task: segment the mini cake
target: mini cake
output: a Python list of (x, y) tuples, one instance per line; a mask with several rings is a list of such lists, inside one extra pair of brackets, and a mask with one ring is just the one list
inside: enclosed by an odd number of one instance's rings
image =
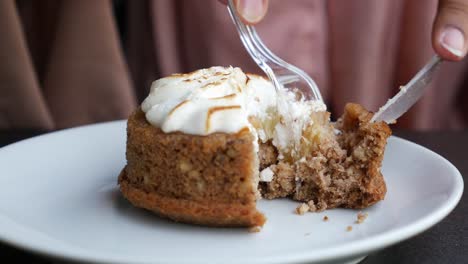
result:
[(177, 221), (214, 226), (262, 226), (267, 219), (256, 207), (256, 201), (262, 198), (271, 199), (286, 197), (306, 203), (309, 210), (321, 210), (338, 207), (361, 209), (372, 205), (384, 198), (386, 191), (385, 183), (380, 170), (387, 139), (392, 132), (384, 122), (370, 123), (372, 114), (357, 104), (346, 104), (343, 116), (335, 123), (330, 122), (330, 115), (322, 102), (304, 100), (298, 91), (276, 90), (270, 82), (260, 76), (245, 74), (238, 68), (213, 67), (186, 74), (176, 74), (154, 81), (149, 95), (128, 120), (127, 135), (126, 165), (119, 177), (120, 191), (131, 203)]

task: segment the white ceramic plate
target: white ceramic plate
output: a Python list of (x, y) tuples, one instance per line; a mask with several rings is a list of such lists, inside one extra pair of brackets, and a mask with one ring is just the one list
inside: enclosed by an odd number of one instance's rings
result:
[[(411, 237), (431, 227), (445, 217), (456, 205), (462, 195), (463, 187), (462, 177), (455, 167), (439, 155), (413, 143), (394, 137), (389, 139), (383, 167), (383, 171), (388, 185), (388, 193), (385, 200), (365, 210), (370, 215), (363, 224), (354, 224), (358, 211), (340, 209), (300, 216), (293, 213), (297, 203), (288, 200), (260, 201), (259, 207), (269, 219), (260, 233), (250, 233), (243, 229), (225, 229), (194, 226), (164, 220), (142, 210), (133, 207), (121, 197), (116, 186), (117, 176), (125, 163), (125, 122), (119, 121), (70, 129), (37, 137), (0, 148), (0, 240), (21, 248), (46, 255), (67, 260), (106, 263), (289, 263), (305, 262), (312, 263), (327, 261), (333, 262), (350, 260)], [(326, 214), (330, 221), (321, 220)], [(349, 233), (346, 226), (353, 226)]]

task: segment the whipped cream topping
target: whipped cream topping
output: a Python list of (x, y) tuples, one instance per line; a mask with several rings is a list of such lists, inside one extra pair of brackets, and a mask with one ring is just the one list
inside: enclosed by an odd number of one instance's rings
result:
[(303, 130), (311, 121), (310, 114), (315, 111), (325, 111), (327, 107), (321, 102), (298, 99), (298, 93), (284, 88), (277, 92), (271, 82), (262, 77), (255, 75), (246, 75), (239, 68), (227, 67), (212, 67), (185, 74), (175, 74), (153, 82), (149, 95), (143, 102), (141, 106), (149, 123), (159, 128), (166, 133), (178, 131), (189, 134), (200, 135), (206, 135), (217, 132), (234, 133), (246, 128), (250, 129), (254, 136), (263, 142), (270, 140), (279, 149), (280, 153), (290, 151), (300, 142)]
[(217, 132), (235, 133), (246, 127), (250, 127), (248, 116), (260, 116), (267, 112), (267, 108), (275, 106), (275, 97), (274, 88), (265, 80), (258, 76), (247, 76), (238, 68), (213, 67), (208, 69), (203, 69), (187, 74), (176, 74), (153, 82), (149, 96), (143, 102), (141, 106), (149, 123), (160, 128), (167, 133), (177, 131), (197, 135), (206, 135)]

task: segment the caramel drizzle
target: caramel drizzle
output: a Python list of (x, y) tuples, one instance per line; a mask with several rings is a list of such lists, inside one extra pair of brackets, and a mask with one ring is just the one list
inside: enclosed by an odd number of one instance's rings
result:
[(185, 104), (189, 102), (188, 100), (185, 100), (181, 102), (174, 107), (168, 114), (168, 116), (172, 115), (173, 112)]
[(215, 86), (221, 85), (223, 83), (222, 80), (217, 80), (215, 81), (209, 82), (204, 85), (201, 87), (199, 88), (201, 89), (205, 89)]
[(227, 99), (236, 97), (236, 94), (234, 93), (230, 94), (224, 96), (218, 97), (208, 98), (211, 100), (216, 100)]
[(241, 109), (241, 106), (239, 105), (235, 105), (231, 106), (221, 106), (210, 108), (207, 113), (207, 117), (205, 126), (206, 132), (208, 132), (211, 126), (211, 115), (215, 113), (216, 112), (226, 110)]

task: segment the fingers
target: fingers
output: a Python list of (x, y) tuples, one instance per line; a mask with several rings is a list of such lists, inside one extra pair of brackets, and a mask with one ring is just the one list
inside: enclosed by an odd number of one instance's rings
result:
[(261, 21), (266, 14), (268, 6), (268, 0), (234, 0), (235, 4), (237, 12), (238, 12), (242, 19), (244, 23), (251, 24), (255, 24)]
[(432, 34), (432, 40), (433, 46), (437, 54), (439, 54), (444, 59), (456, 61), (460, 60), (466, 55), (468, 48), (467, 33), (468, 35), (468, 0), (439, 0), (439, 7)]
[[(261, 21), (266, 14), (268, 6), (268, 0), (234, 0), (234, 3), (236, 10), (244, 23), (253, 25)], [(224, 4), (227, 4), (228, 0), (217, 0)]]

